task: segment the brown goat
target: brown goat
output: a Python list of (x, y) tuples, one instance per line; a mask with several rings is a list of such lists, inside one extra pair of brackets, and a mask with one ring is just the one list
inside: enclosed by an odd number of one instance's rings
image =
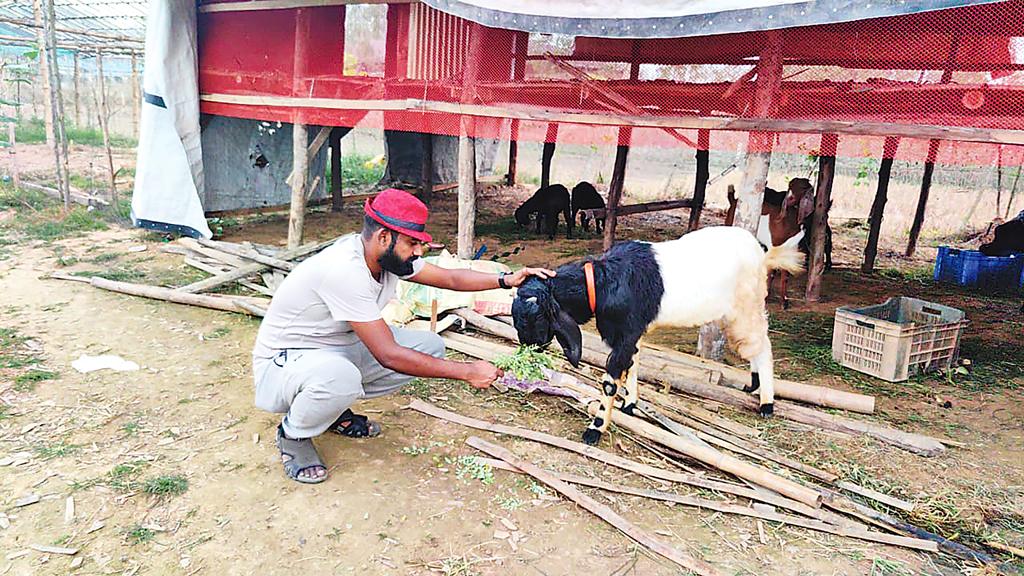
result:
[[(782, 193), (766, 187), (761, 212), (762, 217), (758, 227), (757, 237), (764, 245), (770, 237), (771, 246), (778, 246), (800, 232), (806, 219), (813, 212), (814, 190), (807, 178), (795, 178), (790, 180), (787, 191)], [(787, 289), (789, 273), (782, 271), (772, 271), (769, 280), (769, 298), (776, 274), (781, 274), (781, 298), (784, 310), (789, 308)], [(725, 225), (733, 225), (737, 203), (734, 186), (728, 185), (728, 195), (729, 207), (726, 217)]]

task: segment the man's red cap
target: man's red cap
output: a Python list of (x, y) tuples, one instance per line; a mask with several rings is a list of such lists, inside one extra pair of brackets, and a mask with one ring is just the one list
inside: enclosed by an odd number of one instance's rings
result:
[(433, 238), (424, 230), (428, 216), (428, 209), (419, 199), (407, 192), (392, 188), (381, 191), (376, 197), (367, 200), (364, 206), (365, 213), (380, 224), (392, 230), (429, 244)]

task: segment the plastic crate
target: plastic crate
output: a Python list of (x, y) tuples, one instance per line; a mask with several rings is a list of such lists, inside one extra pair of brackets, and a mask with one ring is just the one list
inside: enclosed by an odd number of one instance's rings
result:
[(988, 256), (974, 250), (963, 250), (942, 246), (938, 250), (933, 277), (935, 281), (994, 290), (1016, 290), (1024, 287), (1024, 255), (1018, 254), (1004, 257)]
[(833, 337), (833, 358), (843, 366), (892, 382), (904, 381), (911, 375), (949, 367), (958, 357), (961, 332), (967, 321), (963, 312), (957, 309), (907, 297), (894, 297), (882, 304), (861, 308), (841, 307), (836, 310)]

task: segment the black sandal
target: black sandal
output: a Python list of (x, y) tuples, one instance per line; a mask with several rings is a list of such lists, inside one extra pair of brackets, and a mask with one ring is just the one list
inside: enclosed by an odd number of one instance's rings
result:
[(329, 428), (328, 430), (341, 435), (353, 438), (374, 437), (381, 435), (382, 429), (379, 423), (369, 420), (366, 416), (353, 413), (350, 409), (346, 409), (339, 417)]

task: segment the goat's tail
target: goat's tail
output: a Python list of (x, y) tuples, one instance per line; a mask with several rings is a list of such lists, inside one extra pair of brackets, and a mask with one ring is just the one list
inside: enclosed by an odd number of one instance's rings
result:
[(783, 244), (769, 248), (765, 256), (765, 262), (768, 270), (781, 270), (793, 274), (798, 274), (804, 271), (804, 256), (798, 247), (799, 243), (804, 235), (804, 231), (800, 230), (797, 234), (785, 241)]

